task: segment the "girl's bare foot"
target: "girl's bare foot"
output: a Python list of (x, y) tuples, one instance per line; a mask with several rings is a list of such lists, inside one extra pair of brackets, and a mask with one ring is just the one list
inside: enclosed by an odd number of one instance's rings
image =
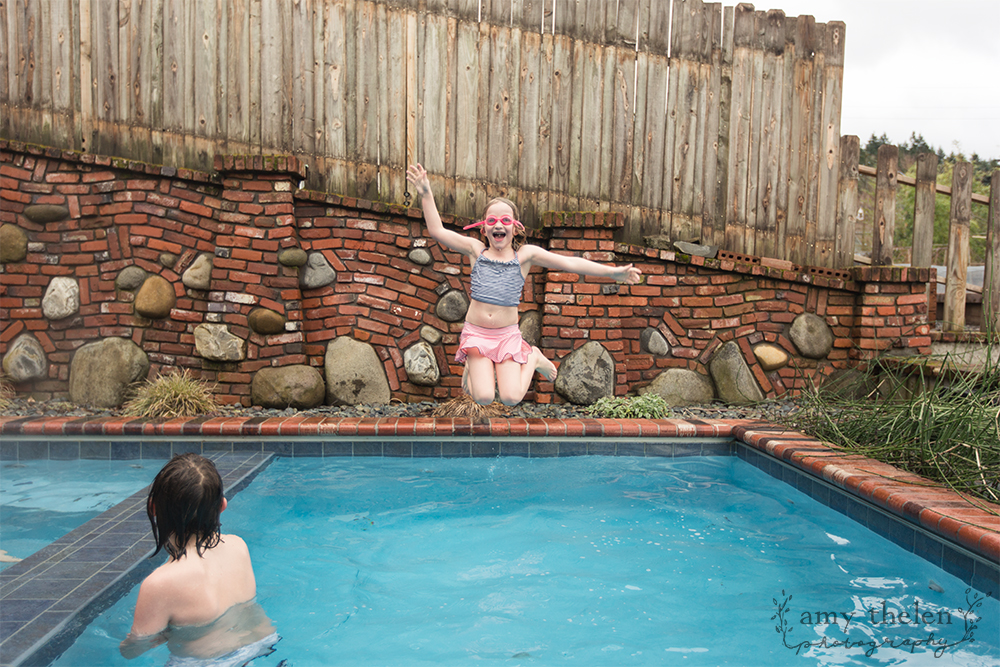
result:
[(554, 381), (557, 376), (558, 371), (554, 363), (544, 356), (544, 355), (538, 347), (532, 345), (532, 351), (536, 358), (536, 370), (549, 381)]

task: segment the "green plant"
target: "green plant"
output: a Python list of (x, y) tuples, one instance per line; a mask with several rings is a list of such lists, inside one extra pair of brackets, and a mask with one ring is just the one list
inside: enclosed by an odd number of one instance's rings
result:
[(600, 417), (622, 419), (636, 418), (641, 419), (662, 419), (670, 416), (670, 408), (660, 395), (651, 392), (637, 396), (615, 397), (603, 397), (585, 409), (589, 413)]
[(147, 381), (136, 389), (134, 395), (122, 408), (125, 414), (149, 418), (168, 418), (194, 416), (211, 412), (217, 409), (218, 405), (213, 396), (214, 386), (192, 377), (185, 368), (183, 371), (159, 375), (155, 380)]
[(976, 370), (958, 367), (946, 357), (902, 362), (891, 357), (874, 362), (856, 380), (857, 391), (825, 391), (821, 388), (804, 393), (799, 400), (801, 409), (793, 418), (795, 427), (841, 447), (945, 484), (954, 490), (993, 502), (1000, 500), (1000, 367), (992, 359), (991, 350), (987, 349), (985, 366)]

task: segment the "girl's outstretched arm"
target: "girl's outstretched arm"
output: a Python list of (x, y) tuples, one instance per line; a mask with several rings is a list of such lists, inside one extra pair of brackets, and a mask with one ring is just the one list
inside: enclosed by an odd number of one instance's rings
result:
[(485, 248), (484, 244), (477, 239), (446, 229), (443, 224), (435, 202), (426, 170), (419, 164), (413, 164), (407, 170), (406, 178), (417, 189), (417, 196), (420, 202), (428, 232), (434, 240), (452, 250), (475, 258)]
[(636, 284), (640, 281), (642, 272), (631, 264), (619, 266), (598, 263), (580, 257), (561, 255), (533, 245), (525, 245), (518, 251), (522, 265), (532, 266), (536, 265), (551, 269), (598, 277), (607, 277), (626, 284)]

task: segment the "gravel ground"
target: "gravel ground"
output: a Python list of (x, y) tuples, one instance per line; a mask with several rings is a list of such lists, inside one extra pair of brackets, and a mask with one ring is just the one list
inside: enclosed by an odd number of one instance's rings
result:
[[(429, 417), (438, 403), (427, 401), (416, 403), (392, 403), (387, 405), (325, 406), (301, 411), (291, 408), (285, 410), (225, 406), (207, 416), (213, 417), (268, 417), (301, 415), (339, 418), (352, 417), (370, 418), (391, 417)], [(769, 401), (751, 406), (732, 406), (714, 404), (674, 408), (671, 418), (724, 419), (762, 419), (777, 421), (785, 419), (797, 409), (793, 401)], [(1, 416), (36, 417), (117, 417), (126, 415), (119, 409), (101, 409), (80, 407), (63, 400), (36, 401), (30, 398), (17, 397), (10, 400), (8, 407), (0, 412)], [(568, 404), (541, 404), (525, 402), (510, 409), (510, 418), (567, 418), (592, 417), (583, 406)]]

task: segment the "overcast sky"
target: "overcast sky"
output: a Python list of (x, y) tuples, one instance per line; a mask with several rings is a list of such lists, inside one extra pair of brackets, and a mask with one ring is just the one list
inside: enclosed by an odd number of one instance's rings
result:
[(841, 135), (858, 135), (863, 146), (871, 136), (885, 133), (894, 144), (906, 143), (913, 131), (946, 153), (962, 151), (967, 157), (977, 152), (981, 159), (1000, 158), (1000, 0), (758, 0), (753, 3), (757, 10), (780, 9), (788, 16), (813, 15), (819, 23), (840, 20), (846, 23), (845, 62)]

